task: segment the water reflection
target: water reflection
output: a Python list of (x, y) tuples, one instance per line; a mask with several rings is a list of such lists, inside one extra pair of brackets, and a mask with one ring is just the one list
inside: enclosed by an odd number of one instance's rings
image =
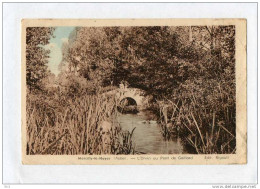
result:
[(137, 114), (119, 114), (118, 117), (118, 121), (120, 124), (122, 128), (122, 130), (130, 131), (131, 132), (136, 126), (136, 128), (133, 135), (133, 142), (135, 146), (135, 150), (142, 153), (149, 154), (179, 154), (183, 152), (183, 148), (181, 144), (181, 140), (179, 138), (175, 140), (165, 141), (162, 136), (160, 129), (156, 121), (150, 120), (150, 113), (146, 112), (141, 112)]

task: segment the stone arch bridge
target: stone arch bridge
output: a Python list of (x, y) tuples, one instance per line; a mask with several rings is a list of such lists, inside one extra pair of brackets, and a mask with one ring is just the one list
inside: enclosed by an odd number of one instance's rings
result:
[(144, 91), (140, 89), (136, 88), (120, 87), (120, 88), (109, 91), (104, 93), (104, 94), (109, 95), (115, 95), (116, 98), (119, 105), (124, 99), (130, 98), (133, 99), (136, 103), (138, 110), (141, 110), (147, 108), (149, 100), (150, 99), (146, 96), (145, 95), (145, 91)]

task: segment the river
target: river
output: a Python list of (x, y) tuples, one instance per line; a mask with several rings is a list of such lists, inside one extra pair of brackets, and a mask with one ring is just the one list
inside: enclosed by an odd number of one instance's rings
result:
[(158, 124), (156, 121), (150, 120), (151, 116), (149, 112), (146, 112), (142, 111), (137, 114), (119, 114), (118, 117), (118, 121), (123, 131), (128, 131), (130, 132), (136, 127), (135, 131), (134, 129), (133, 139), (133, 143), (135, 147), (135, 151), (147, 154), (181, 154), (183, 151), (183, 147), (181, 143), (181, 139), (179, 138), (178, 138), (174, 140), (164, 140)]

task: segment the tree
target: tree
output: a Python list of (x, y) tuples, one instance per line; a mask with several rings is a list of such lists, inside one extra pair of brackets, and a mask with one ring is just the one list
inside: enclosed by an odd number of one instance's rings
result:
[(81, 28), (76, 28), (75, 30), (69, 38), (69, 42), (67, 48), (63, 48), (63, 62), (67, 63), (68, 71), (73, 74), (84, 78), (88, 81), (89, 87), (92, 91), (93, 88), (97, 89), (100, 87), (111, 85), (113, 82), (114, 58), (115, 54), (115, 49), (118, 46), (114, 43), (116, 39), (112, 39), (114, 35), (113, 32), (117, 32), (117, 28), (106, 28), (86, 27)]
[[(153, 26), (151, 27), (89, 27), (77, 28), (70, 37), (68, 47), (64, 48), (64, 62), (68, 62), (68, 67), (71, 72), (75, 72), (86, 79), (94, 88), (103, 87), (111, 84), (118, 86), (122, 81), (126, 81), (130, 87), (140, 88), (157, 98), (169, 97), (179, 91), (179, 86), (184, 85), (186, 80), (187, 86), (191, 85), (195, 86), (192, 80), (197, 80), (201, 81), (206, 80), (223, 78), (223, 73), (232, 73), (232, 78), (234, 75), (234, 26), (196, 26), (188, 27), (184, 26), (178, 27), (167, 27)], [(202, 88), (203, 82), (197, 87)], [(233, 80), (229, 77), (229, 81)]]
[(112, 84), (117, 86), (123, 81), (129, 82), (130, 86), (140, 88), (155, 96), (166, 93), (170, 94), (175, 86), (178, 79), (177, 70), (178, 72), (177, 43), (177, 37), (176, 33), (172, 32), (169, 27), (83, 27), (75, 30), (69, 41), (69, 46), (64, 53), (64, 62), (68, 62), (68, 67), (71, 72), (76, 72), (88, 80), (91, 85), (103, 87)]
[(172, 92), (173, 88), (176, 86), (178, 68), (178, 58), (175, 56), (177, 55), (176, 34), (171, 31), (169, 27), (163, 27), (156, 26), (152, 27), (131, 27), (123, 28), (122, 32), (121, 49), (120, 56), (118, 56), (116, 67), (117, 71), (116, 84), (122, 80), (126, 80), (130, 85), (132, 87), (140, 88), (144, 90), (149, 94), (151, 94), (155, 97), (158, 97), (163, 94), (167, 95)]
[(27, 28), (26, 29), (26, 83), (29, 89), (30, 90), (37, 89), (41, 89), (41, 80), (47, 76), (48, 74), (47, 65), (50, 51), (45, 49), (44, 46), (48, 44), (51, 37), (53, 36), (54, 28), (48, 27), (29, 27)]

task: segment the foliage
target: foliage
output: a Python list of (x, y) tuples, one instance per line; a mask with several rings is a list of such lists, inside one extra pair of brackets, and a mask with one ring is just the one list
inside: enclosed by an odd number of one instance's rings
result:
[(47, 76), (48, 74), (47, 64), (50, 51), (45, 49), (44, 46), (48, 44), (50, 40), (51, 37), (53, 36), (54, 28), (46, 27), (27, 27), (26, 30), (26, 81), (27, 85), (30, 90), (35, 89), (41, 89), (41, 80)]
[(75, 38), (74, 40), (70, 39), (69, 42), (68, 47), (64, 50), (63, 63), (66, 62), (68, 65), (68, 72), (78, 75), (88, 81), (89, 87), (94, 88), (102, 87), (106, 86), (111, 85), (112, 72), (114, 68), (113, 60), (109, 57), (113, 52), (115, 46), (109, 42), (109, 34), (106, 30), (98, 28), (88, 27), (90, 28), (77, 28), (71, 38)]
[[(179, 76), (184, 76), (182, 80), (172, 95), (166, 99), (160, 109), (162, 113), (164, 108), (168, 108), (166, 115), (161, 117), (164, 130), (167, 136), (171, 135), (172, 128), (179, 128), (179, 133), (183, 138), (186, 144), (192, 147), (196, 153), (235, 153), (236, 147), (236, 107), (235, 98), (236, 94), (235, 85), (235, 45), (234, 41), (235, 29), (233, 26), (220, 26), (210, 28), (202, 27), (195, 28), (195, 31), (199, 30), (198, 35), (194, 35), (192, 50), (203, 53), (197, 55), (197, 59), (189, 56), (182, 63), (180, 67), (180, 72)], [(193, 44), (200, 44), (200, 41), (205, 43), (202, 46)], [(201, 39), (202, 32), (204, 39)], [(205, 46), (210, 47), (205, 50)], [(170, 125), (169, 129), (166, 124)]]
[[(176, 39), (175, 34), (171, 33), (168, 27), (111, 27), (91, 28), (77, 28), (76, 32), (73, 36), (74, 40), (70, 40), (69, 48), (64, 49), (66, 56), (64, 62), (68, 62), (70, 72), (76, 72), (87, 80), (92, 81), (93, 85), (104, 87), (112, 84), (118, 86), (122, 81), (126, 81), (131, 84), (132, 87), (137, 87), (145, 90), (149, 93), (156, 95), (162, 92), (168, 93), (172, 92), (170, 87), (176, 83), (177, 65), (178, 67), (177, 59), (174, 55), (176, 51)], [(151, 82), (151, 78), (153, 78), (153, 82)]]
[(96, 89), (94, 86), (95, 85), (89, 85), (89, 81), (88, 83), (82, 76), (77, 76), (73, 74), (69, 73), (67, 74), (59, 74), (58, 79), (57, 77), (57, 82), (59, 86), (59, 91), (64, 95), (70, 97), (78, 97), (86, 95), (94, 94)]

